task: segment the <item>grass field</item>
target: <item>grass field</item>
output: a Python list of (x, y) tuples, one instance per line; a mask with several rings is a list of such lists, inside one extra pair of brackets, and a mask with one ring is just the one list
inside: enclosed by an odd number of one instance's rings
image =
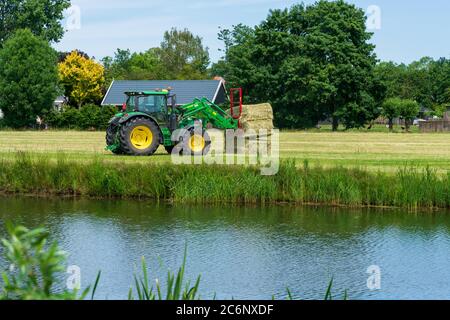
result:
[[(450, 134), (421, 134), (417, 133), (407, 134), (402, 133), (366, 132), (296, 132), (281, 132), (281, 158), (291, 158), (298, 159), (299, 166), (306, 158), (312, 166), (335, 167), (335, 166), (354, 167), (375, 171), (396, 172), (399, 167), (412, 166), (421, 168), (430, 167), (441, 173), (445, 173), (450, 170)], [(11, 157), (18, 151), (24, 151), (32, 153), (45, 154), (56, 157), (58, 153), (64, 153), (68, 159), (88, 160), (96, 156), (103, 160), (110, 161), (154, 163), (163, 163), (171, 160), (162, 147), (154, 157), (141, 158), (131, 157), (117, 157), (104, 150), (105, 145), (104, 132), (51, 131), (45, 132), (21, 131), (0, 131), (0, 157), (4, 159)]]

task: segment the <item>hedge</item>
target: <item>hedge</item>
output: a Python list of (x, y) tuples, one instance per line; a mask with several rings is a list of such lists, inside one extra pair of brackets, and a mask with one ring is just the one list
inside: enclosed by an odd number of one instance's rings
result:
[(53, 110), (45, 117), (44, 121), (50, 128), (57, 129), (69, 129), (92, 130), (105, 130), (110, 120), (119, 110), (114, 106), (101, 106), (90, 104), (77, 109), (72, 107), (66, 107), (61, 111)]

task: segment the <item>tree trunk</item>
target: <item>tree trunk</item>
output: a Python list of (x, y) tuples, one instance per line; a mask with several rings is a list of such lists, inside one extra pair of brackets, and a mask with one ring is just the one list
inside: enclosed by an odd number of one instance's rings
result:
[(394, 128), (394, 124), (393, 119), (389, 119), (389, 128), (390, 132), (392, 132)]
[(332, 121), (332, 130), (333, 132), (337, 132), (339, 127), (339, 118), (335, 116), (333, 116)]
[(405, 126), (406, 132), (410, 132), (410, 121), (409, 119), (405, 119)]

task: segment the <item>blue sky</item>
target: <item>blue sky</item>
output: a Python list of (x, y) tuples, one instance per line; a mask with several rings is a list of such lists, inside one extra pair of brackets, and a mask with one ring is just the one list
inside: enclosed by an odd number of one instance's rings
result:
[[(223, 46), (217, 39), (219, 27), (230, 27), (235, 24), (242, 23), (253, 26), (257, 24), (267, 16), (269, 9), (288, 7), (300, 1), (282, 0), (192, 0), (188, 1), (176, 0), (72, 0), (72, 4), (80, 8), (80, 28), (68, 31), (62, 41), (54, 46), (59, 50), (68, 51), (74, 49), (80, 49), (99, 59), (108, 55), (112, 55), (117, 48), (128, 49), (135, 51), (144, 51), (149, 48), (159, 45), (164, 31), (172, 27), (187, 28), (203, 38), (205, 45), (209, 47), (211, 59), (216, 62), (222, 54), (217, 50)], [(439, 57), (450, 57), (450, 1), (446, 0), (367, 0), (349, 0), (365, 10), (373, 4), (381, 9), (381, 29), (372, 31), (375, 33), (372, 41), (377, 47), (376, 51), (379, 59), (408, 63), (424, 56)], [(64, 23), (77, 21), (77, 13), (71, 15), (72, 19), (68, 19)], [(305, 4), (315, 2), (306, 0)]]

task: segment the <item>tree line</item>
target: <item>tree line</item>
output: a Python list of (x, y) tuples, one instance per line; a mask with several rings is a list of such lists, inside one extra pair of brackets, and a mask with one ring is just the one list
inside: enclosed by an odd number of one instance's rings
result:
[[(446, 58), (437, 59), (425, 58), (407, 65), (378, 61), (374, 46), (370, 41), (373, 34), (367, 31), (365, 14), (363, 10), (342, 0), (332, 1), (321, 0), (311, 5), (298, 4), (283, 10), (271, 10), (264, 21), (253, 28), (240, 24), (229, 29), (220, 29), (219, 38), (224, 44), (223, 56), (218, 62), (211, 64), (209, 53), (201, 38), (186, 30), (172, 29), (164, 33), (161, 44), (144, 52), (132, 52), (127, 49), (117, 49), (113, 56), (104, 58), (100, 61), (79, 50), (58, 53), (50, 46), (62, 38), (64, 31), (61, 22), (63, 11), (70, 6), (70, 0), (0, 0), (0, 95), (0, 107), (4, 115), (4, 124), (11, 127), (27, 127), (33, 124), (37, 116), (45, 118), (54, 126), (65, 126), (93, 118), (105, 121), (99, 105), (113, 79), (131, 80), (210, 79), (216, 76), (225, 78), (229, 86), (238, 86), (244, 89), (246, 103), (269, 102), (274, 106), (277, 126), (281, 128), (307, 128), (316, 126), (320, 121), (331, 120), (334, 131), (341, 125), (348, 129), (365, 127), (381, 116), (387, 118), (392, 128), (394, 118), (402, 117), (408, 126), (422, 108), (433, 115), (441, 116), (450, 104), (450, 60)], [(61, 111), (54, 110), (53, 103), (58, 94), (68, 97), (68, 105)], [(113, 108), (105, 113), (114, 113)]]
[(408, 123), (418, 115), (420, 107), (428, 108), (430, 113), (440, 116), (450, 103), (450, 60), (445, 58), (438, 59), (424, 58), (409, 65), (386, 62), (379, 62), (374, 51), (375, 46), (370, 43), (373, 34), (368, 32), (365, 25), (366, 19), (364, 11), (341, 0), (332, 2), (321, 0), (312, 5), (299, 4), (284, 10), (273, 10), (263, 22), (253, 28), (241, 24), (220, 32), (219, 37), (225, 42), (225, 53), (223, 58), (213, 66), (213, 73), (222, 75), (234, 86), (240, 86), (245, 88), (247, 102), (270, 101), (274, 107), (278, 127), (306, 128), (315, 126), (318, 122), (331, 119), (335, 131), (340, 123), (348, 129), (365, 127), (380, 116), (384, 116), (392, 122), (393, 118), (401, 116)]
[[(111, 107), (100, 108), (100, 103), (113, 79), (204, 79), (209, 77), (208, 70), (210, 62), (208, 48), (204, 47), (201, 38), (192, 34), (189, 30), (178, 30), (174, 28), (166, 32), (160, 46), (141, 53), (132, 53), (128, 50), (118, 49), (113, 57), (106, 57), (99, 61), (78, 49), (68, 52), (56, 52), (51, 45), (63, 38), (64, 30), (61, 22), (64, 10), (70, 7), (70, 0), (0, 0), (0, 97), (0, 109), (3, 115), (0, 125), (15, 128), (22, 128), (34, 126), (38, 116), (53, 127), (75, 128), (86, 129), (91, 128), (100, 129), (106, 126), (110, 118), (117, 110)], [(54, 103), (56, 96), (66, 96), (67, 103), (62, 110), (55, 110)]]

